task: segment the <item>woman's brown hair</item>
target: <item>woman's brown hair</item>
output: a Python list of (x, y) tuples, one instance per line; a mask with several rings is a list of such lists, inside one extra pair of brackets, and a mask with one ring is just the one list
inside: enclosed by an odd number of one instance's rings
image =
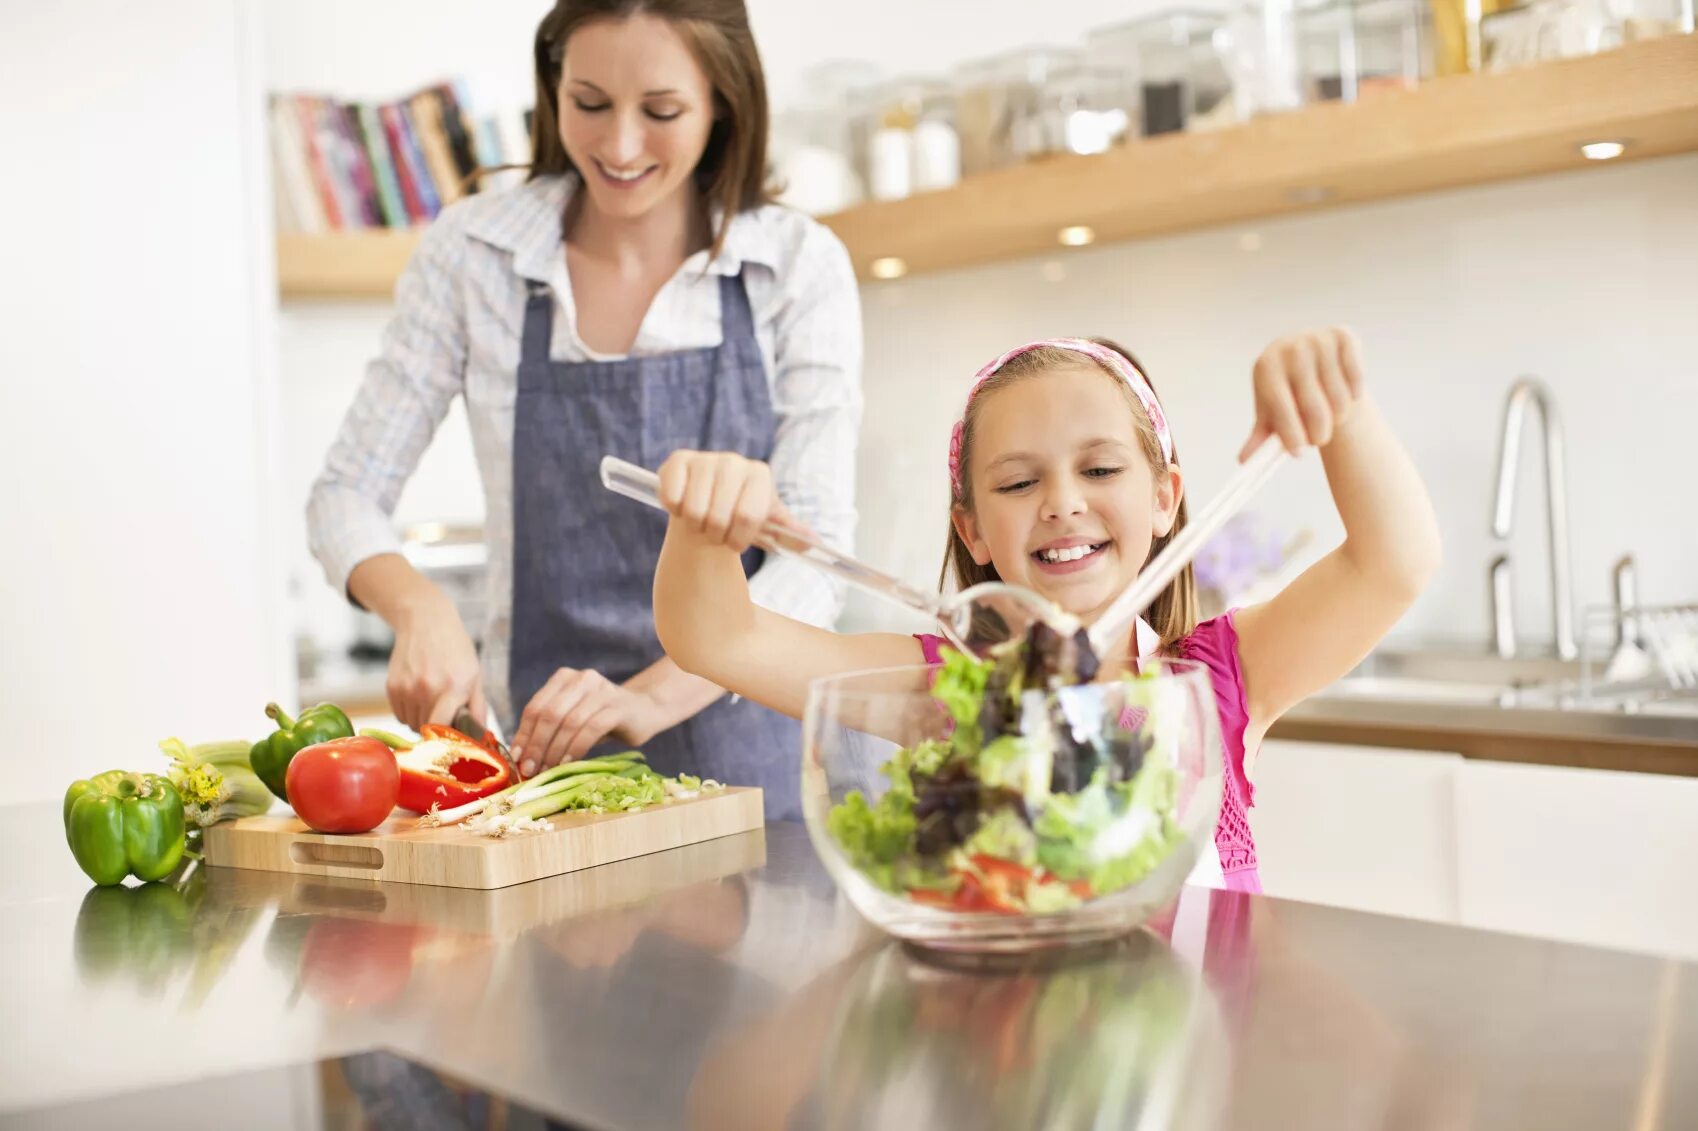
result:
[(695, 171), (695, 182), (704, 200), (721, 217), (711, 240), (715, 255), (722, 249), (731, 217), (772, 200), (766, 177), (769, 116), (764, 75), (743, 0), (559, 0), (538, 26), (534, 46), (536, 99), (531, 131), (533, 159), (528, 179), (575, 171), (562, 143), (559, 127), (559, 87), (566, 42), (579, 27), (599, 19), (624, 19), (644, 12), (669, 20), (685, 41), (713, 87), (714, 121), (704, 153)]
[[(971, 513), (973, 505), (973, 488), (970, 470), (976, 420), (986, 400), (998, 390), (1062, 365), (1090, 364), (1103, 372), (1122, 391), (1137, 424), (1142, 450), (1153, 471), (1160, 473), (1166, 462), (1154, 430), (1141, 404), (1122, 378), (1106, 366), (1079, 352), (1046, 345), (1015, 357), (978, 387), (967, 406), (960, 450), (961, 489), (953, 504)], [(1194, 573), (1188, 564), (1157, 598), (1145, 615), (1166, 648), (1193, 631), (1198, 619), (1198, 599)], [(985, 581), (1001, 580), (993, 564), (978, 564), (951, 522), (940, 587), (952, 577), (959, 591)], [(1155, 556), (1186, 527), (1188, 509), (1182, 496), (1171, 531), (1154, 541), (1149, 556)], [(1140, 374), (1148, 374), (1128, 350), (1107, 338), (1088, 339), (1123, 356)], [(1175, 446), (1173, 462), (1176, 467), (1180, 460)]]

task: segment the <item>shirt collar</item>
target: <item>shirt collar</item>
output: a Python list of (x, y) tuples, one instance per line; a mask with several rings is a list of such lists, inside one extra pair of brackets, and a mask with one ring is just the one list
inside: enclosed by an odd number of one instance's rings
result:
[(1161, 641), (1158, 632), (1141, 616), (1136, 621), (1135, 632), (1137, 657), (1140, 661), (1154, 655), (1159, 650)]
[[(562, 224), (564, 212), (580, 182), (575, 174), (539, 177), (498, 195), (466, 226), (469, 235), (512, 253), (514, 272), (524, 278), (544, 283), (553, 281), (563, 239)], [(722, 250), (710, 260), (705, 250), (686, 259), (685, 268), (703, 268), (710, 273), (735, 277), (748, 261), (776, 269), (781, 257), (777, 242), (758, 211), (744, 211), (732, 218)], [(721, 213), (715, 208), (714, 219), (716, 227)]]

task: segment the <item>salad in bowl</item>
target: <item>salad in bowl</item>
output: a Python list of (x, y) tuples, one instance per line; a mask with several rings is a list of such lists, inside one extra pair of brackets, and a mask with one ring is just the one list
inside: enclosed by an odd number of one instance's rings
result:
[(811, 839), (836, 882), (863, 915), (896, 937), (943, 949), (1017, 951), (1112, 937), (1138, 925), (1171, 901), (1212, 839), (1222, 788), (1221, 744), (1210, 676), (1202, 664), (1174, 659), (1147, 659), (1136, 673), (1107, 676), (1077, 642), (1040, 627), (1026, 638), (1003, 645), (984, 661), (945, 649), (942, 665), (852, 673), (815, 682), (804, 721), (803, 803)]

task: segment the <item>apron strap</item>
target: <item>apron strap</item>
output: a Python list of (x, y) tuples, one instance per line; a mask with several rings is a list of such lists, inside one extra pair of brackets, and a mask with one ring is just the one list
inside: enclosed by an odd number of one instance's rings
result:
[(737, 275), (720, 276), (720, 291), (722, 334), (722, 343), (727, 345), (736, 340), (756, 340), (753, 316), (741, 270)]
[(553, 320), (556, 303), (551, 289), (545, 283), (527, 280), (527, 296), (521, 341), (521, 365), (546, 365), (550, 359)]

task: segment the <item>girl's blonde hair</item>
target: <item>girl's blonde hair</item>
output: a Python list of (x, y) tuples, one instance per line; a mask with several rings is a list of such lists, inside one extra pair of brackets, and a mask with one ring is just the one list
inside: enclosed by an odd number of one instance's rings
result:
[[(959, 454), (961, 487), (954, 504), (971, 514), (974, 503), (970, 470), (977, 418), (988, 397), (1003, 388), (1061, 366), (1088, 364), (1099, 370), (1120, 389), (1136, 423), (1141, 448), (1153, 472), (1159, 474), (1167, 463), (1148, 415), (1124, 379), (1102, 363), (1076, 351), (1045, 345), (1014, 357), (977, 387), (966, 408)], [(1199, 617), (1196, 582), (1189, 564), (1154, 601), (1146, 615), (1165, 648), (1194, 631)], [(978, 564), (951, 521), (944, 563), (940, 576), (940, 588), (952, 578), (959, 591), (981, 582), (1001, 580), (993, 564)], [(1172, 530), (1152, 543), (1151, 557), (1160, 552), (1187, 524), (1187, 506), (1181, 498)], [(1148, 381), (1147, 373), (1127, 349), (1106, 338), (1087, 339), (1122, 356)], [(1180, 464), (1175, 446), (1172, 465)]]

